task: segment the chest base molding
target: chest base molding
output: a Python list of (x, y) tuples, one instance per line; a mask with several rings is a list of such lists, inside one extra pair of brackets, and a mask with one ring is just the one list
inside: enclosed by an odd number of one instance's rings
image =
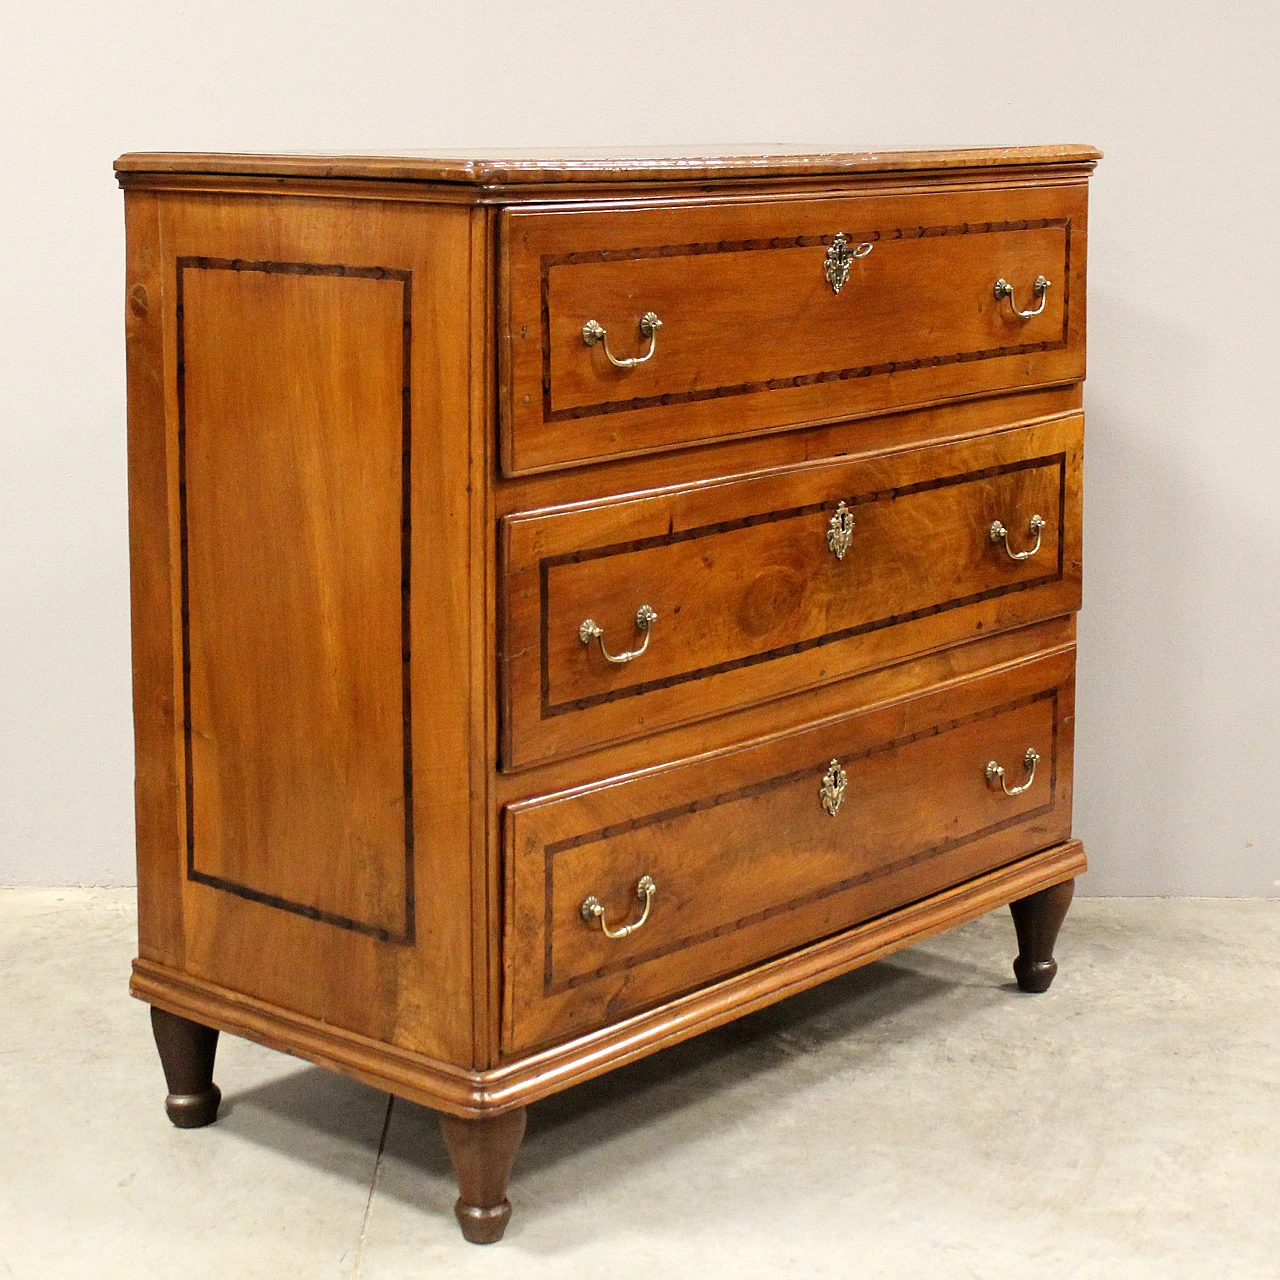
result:
[(466, 1071), (415, 1052), (339, 1029), (142, 958), (134, 962), (130, 993), (147, 1003), (206, 1026), (229, 1032), (344, 1074), (410, 1101), (461, 1117), (479, 1119), (521, 1107), (889, 955), (933, 935), (1083, 874), (1088, 865), (1081, 841), (1069, 840), (678, 999), (583, 1037), (487, 1071)]

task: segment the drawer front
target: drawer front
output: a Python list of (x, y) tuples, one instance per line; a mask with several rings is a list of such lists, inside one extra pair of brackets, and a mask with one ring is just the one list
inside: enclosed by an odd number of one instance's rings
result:
[[(1081, 418), (1074, 416), (956, 444), (922, 448), (858, 461), (835, 460), (597, 505), (508, 517), (503, 523), (504, 768), (519, 768), (794, 691), (980, 634), (1072, 611), (1079, 606)], [(990, 537), (997, 520), (1007, 529), (1007, 540)]]
[[(658, 206), (620, 211), (511, 210), (503, 214), (500, 322), (502, 464), (509, 475), (760, 431), (1084, 377), (1085, 186), (1070, 184), (1039, 188), (747, 201), (709, 206)], [(826, 271), (837, 233), (865, 255), (849, 261), (847, 279), (837, 293)], [(588, 345), (583, 329), (591, 321), (607, 336)], [(649, 352), (643, 363), (619, 369), (606, 352), (626, 362)], [(662, 322), (651, 334), (641, 323), (650, 312)], [(1012, 297), (997, 297), (997, 279), (1012, 285)], [(1038, 276), (1050, 283), (1036, 294)]]
[[(1073, 654), (1069, 649), (911, 699), (624, 780), (512, 806), (507, 811), (507, 1049), (518, 1051), (606, 1024), (651, 1004), (918, 899), (1069, 837)], [(648, 916), (628, 937), (605, 936), (641, 919), (647, 900)], [(1006, 769), (1003, 778), (987, 776), (992, 760)], [(654, 887), (651, 899), (637, 892), (647, 877)], [(1039, 754), (1033, 771), (1027, 767), (1028, 748)]]

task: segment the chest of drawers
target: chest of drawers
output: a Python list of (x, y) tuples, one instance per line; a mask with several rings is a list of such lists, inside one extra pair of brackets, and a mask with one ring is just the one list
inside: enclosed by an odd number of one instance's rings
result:
[(510, 1214), (506, 1191), (529, 1103), (1007, 903), (1013, 908), (1022, 989), (1049, 987), (1054, 943), (1085, 855), (1071, 835), (1074, 639), (1080, 586), (1087, 181), (1099, 152), (1074, 146), (950, 152), (538, 157), (126, 155), (115, 166), (126, 195), (130, 485), (140, 937), (131, 990), (150, 1005), (174, 1123), (193, 1128), (217, 1117), (214, 1055), (219, 1031), (237, 1033), (437, 1109), (459, 1181), (458, 1219), (468, 1240), (496, 1241)]

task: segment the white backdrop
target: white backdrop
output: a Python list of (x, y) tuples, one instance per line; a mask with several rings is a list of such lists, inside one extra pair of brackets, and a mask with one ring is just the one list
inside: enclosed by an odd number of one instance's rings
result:
[(1278, 145), (1280, 141), (1280, 37), (1275, 0), (1157, 7), (1085, 0), (1069, 5), (760, 3), (756, 0), (468, 3), (247, 0), (204, 4), (8, 4), (0, 21), (3, 297), (0, 414), (0, 885), (133, 882), (121, 202), (109, 164), (124, 149), (259, 150), (806, 142), (864, 148), (1089, 141), (1107, 151), (1092, 188), (1085, 610), (1082, 618), (1076, 823), (1093, 859), (1086, 893), (1276, 895), (1280, 890), (1280, 514)]

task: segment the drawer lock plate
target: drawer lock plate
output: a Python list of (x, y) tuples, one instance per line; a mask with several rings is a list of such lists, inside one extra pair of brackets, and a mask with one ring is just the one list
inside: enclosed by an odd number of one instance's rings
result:
[(840, 809), (848, 783), (847, 775), (837, 760), (832, 759), (823, 777), (819, 794), (822, 805), (828, 815), (835, 817)]
[(824, 274), (834, 293), (838, 294), (847, 282), (853, 260), (867, 256), (874, 248), (873, 242), (863, 242), (850, 248), (847, 236), (841, 233), (835, 236), (825, 258)]

